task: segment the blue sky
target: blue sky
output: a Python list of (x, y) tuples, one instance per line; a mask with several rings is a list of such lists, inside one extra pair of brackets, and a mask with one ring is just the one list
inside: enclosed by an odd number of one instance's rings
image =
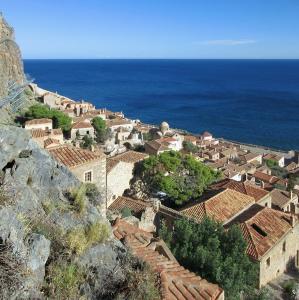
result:
[(170, 0), (51, 0), (2, 0), (0, 7), (9, 23), (15, 28), (17, 41), (21, 47), (24, 58), (299, 58), (299, 0)]

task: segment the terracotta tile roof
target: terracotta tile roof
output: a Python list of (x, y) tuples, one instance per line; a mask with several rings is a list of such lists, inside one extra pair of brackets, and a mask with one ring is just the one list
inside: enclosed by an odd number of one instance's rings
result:
[(286, 170), (288, 171), (292, 171), (298, 168), (298, 164), (294, 162), (292, 162), (284, 168), (288, 169)]
[(243, 159), (247, 162), (258, 159), (262, 156), (260, 154), (252, 153), (250, 153), (252, 152), (248, 153), (244, 155), (243, 155), (239, 158)]
[(128, 163), (136, 163), (141, 161), (145, 159), (150, 156), (147, 154), (138, 152), (130, 150), (120, 154), (113, 157), (114, 160), (121, 161)]
[(163, 241), (153, 238), (152, 234), (146, 232), (120, 219), (118, 219), (113, 227), (113, 232), (115, 237), (123, 241), (131, 250), (133, 254), (148, 264), (154, 272), (159, 275), (161, 282), (161, 287), (160, 292), (163, 300), (189, 300), (196, 299), (209, 300), (224, 299), (224, 292), (218, 285), (210, 283), (204, 279), (189, 271), (180, 265), (175, 259)]
[(114, 160), (113, 158), (108, 158), (107, 161), (106, 166), (106, 170), (107, 174), (109, 174), (119, 162), (118, 160)]
[(52, 120), (47, 118), (42, 118), (40, 119), (33, 119), (25, 122), (25, 125), (33, 125), (42, 124), (46, 124), (51, 123), (52, 125)]
[(149, 141), (145, 143), (145, 144), (151, 148), (155, 151), (165, 151), (169, 150), (168, 146), (157, 141), (158, 140), (152, 140), (154, 141)]
[(283, 158), (283, 156), (277, 155), (276, 154), (272, 154), (269, 153), (267, 154), (263, 157), (265, 160), (271, 159), (272, 160), (278, 161)]
[(192, 142), (192, 143), (197, 141), (198, 140), (197, 137), (190, 135), (185, 135), (184, 137), (183, 135), (184, 141)]
[[(248, 241), (247, 254), (255, 260), (260, 260), (271, 248), (277, 244), (284, 235), (292, 229), (292, 220), (295, 216), (273, 209), (255, 204), (238, 216), (228, 224), (225, 226), (228, 227), (234, 224), (240, 224), (240, 225), (244, 238)], [(294, 219), (296, 223), (298, 221)]]
[(93, 127), (90, 122), (78, 121), (80, 122), (77, 122), (72, 125), (72, 129), (80, 129), (89, 128), (93, 128)]
[(61, 128), (57, 128), (59, 129), (52, 129), (51, 132), (53, 135), (62, 135), (63, 133)]
[(106, 123), (107, 127), (118, 126), (124, 125), (128, 125), (132, 122), (126, 119), (120, 118), (116, 118), (114, 119), (110, 119), (106, 120)]
[(47, 132), (45, 130), (39, 129), (32, 129), (30, 130), (32, 138), (39, 138), (47, 136)]
[(125, 208), (128, 208), (135, 213), (139, 213), (145, 210), (145, 208), (150, 206), (151, 205), (143, 201), (121, 196), (119, 196), (108, 208), (109, 210), (116, 211), (121, 211)]
[(49, 138), (45, 140), (44, 143), (44, 148), (46, 148), (51, 145), (54, 144), (59, 145), (60, 143), (60, 141), (56, 139)]
[(263, 173), (259, 171), (256, 171), (253, 175), (255, 178), (264, 182), (272, 184), (276, 183), (276, 182), (280, 179), (274, 176)]
[(291, 194), (290, 192), (277, 189), (274, 189), (271, 191), (272, 205), (276, 206), (281, 209), (292, 200), (291, 198)]
[(100, 154), (87, 150), (67, 145), (63, 145), (58, 147), (52, 148), (48, 150), (53, 157), (61, 163), (70, 168), (74, 167), (93, 161), (94, 161), (102, 158), (106, 156), (104, 154)]
[(257, 202), (263, 198), (267, 195), (269, 194), (269, 192), (263, 189), (248, 182), (240, 182), (233, 180), (229, 179), (225, 179), (221, 181), (210, 186), (209, 189), (215, 190), (220, 189), (230, 188), (231, 189), (250, 196), (254, 198)]
[(193, 205), (190, 207), (182, 209), (181, 212), (185, 214), (185, 215), (194, 219), (198, 222), (201, 222), (205, 215), (212, 218), (221, 223), (225, 223), (238, 214), (243, 210), (247, 208), (251, 205), (255, 203), (254, 198), (247, 195), (231, 189), (225, 189), (214, 196), (203, 202)]

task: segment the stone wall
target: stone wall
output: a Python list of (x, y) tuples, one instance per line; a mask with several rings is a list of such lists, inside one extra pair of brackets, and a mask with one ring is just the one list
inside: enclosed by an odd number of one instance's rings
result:
[[(296, 226), (284, 236), (276, 246), (269, 251), (260, 261), (260, 268), (259, 287), (266, 285), (270, 281), (277, 277), (287, 270), (288, 266), (294, 266), (296, 256), (299, 249), (299, 224), (296, 224)], [(268, 265), (267, 261), (270, 257), (270, 265)], [(285, 251), (282, 249), (285, 241)]]

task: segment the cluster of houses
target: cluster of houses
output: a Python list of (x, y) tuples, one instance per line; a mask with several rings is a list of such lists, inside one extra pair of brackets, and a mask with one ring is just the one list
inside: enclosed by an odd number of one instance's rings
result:
[[(271, 169), (266, 165), (267, 160), (275, 161), (278, 166), (293, 174), (299, 170), (298, 154), (292, 161), (287, 161), (282, 153), (252, 151), (241, 145), (217, 139), (207, 132), (197, 136), (173, 130), (165, 121), (158, 127), (128, 119), (121, 113), (114, 113), (104, 109), (97, 109), (88, 102), (76, 102), (51, 92), (41, 92), (39, 96), (41, 101), (49, 106), (63, 111), (71, 117), (73, 121), (70, 138), (65, 139), (60, 129), (53, 129), (52, 120), (48, 119), (29, 120), (25, 123), (25, 127), (40, 146), (48, 151), (60, 163), (67, 167), (83, 183), (93, 183), (99, 188), (105, 203), (101, 209), (115, 220), (113, 230), (115, 237), (126, 242), (134, 254), (148, 262), (161, 278), (161, 293), (163, 299), (174, 299), (173, 292), (178, 293), (182, 299), (224, 299), (224, 291), (217, 285), (210, 283), (180, 266), (163, 241), (155, 238), (162, 218), (170, 227), (178, 218), (188, 218), (200, 223), (206, 215), (220, 222), (226, 228), (236, 223), (240, 226), (244, 239), (248, 242), (247, 255), (259, 265), (259, 287), (264, 286), (287, 270), (291, 266), (299, 266), (299, 224), (298, 220), (299, 206), (298, 202), (299, 186), (289, 189), (289, 180), (271, 175)], [(127, 196), (136, 165), (151, 155), (157, 155), (169, 150), (186, 152), (186, 143), (194, 145), (196, 150), (191, 152), (195, 158), (214, 169), (221, 171), (224, 179), (210, 186), (200, 198), (177, 210), (167, 207), (158, 199), (134, 199)], [(109, 145), (111, 149), (94, 147), (90, 150), (82, 149), (71, 141), (87, 135), (94, 137), (94, 130), (90, 121), (96, 116), (100, 116), (114, 135)], [(134, 215), (122, 219), (123, 209), (129, 209)], [(131, 149), (138, 145), (143, 145), (143, 153)]]

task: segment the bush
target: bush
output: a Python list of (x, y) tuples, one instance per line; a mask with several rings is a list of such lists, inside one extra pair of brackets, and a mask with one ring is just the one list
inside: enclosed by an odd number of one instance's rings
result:
[(199, 151), (199, 148), (191, 142), (187, 141), (184, 141), (183, 144), (184, 151), (185, 149), (186, 151), (191, 153), (195, 153)]
[(83, 252), (94, 244), (104, 242), (109, 236), (109, 229), (107, 224), (99, 222), (97, 222), (90, 225), (85, 228), (76, 228), (68, 232), (66, 239), (67, 241), (67, 247), (72, 251), (79, 255), (83, 253)]
[(296, 294), (298, 287), (298, 283), (294, 280), (289, 280), (285, 282), (284, 282), (282, 286), (283, 288), (285, 293), (290, 297), (292, 298), (290, 299), (296, 299)]
[(92, 137), (91, 137), (87, 135), (86, 134), (83, 138), (81, 144), (80, 142), (80, 147), (84, 149), (87, 149), (91, 150), (91, 146), (93, 145), (93, 141)]
[(132, 216), (132, 213), (130, 209), (126, 207), (124, 207), (121, 212), (122, 217), (124, 218)]
[(73, 201), (73, 206), (76, 211), (80, 214), (82, 214), (85, 212), (87, 203), (86, 200), (86, 186), (83, 184), (81, 184), (79, 188), (73, 189), (71, 192), (71, 197)]
[(89, 198), (90, 202), (94, 204), (98, 204), (99, 203), (101, 199), (100, 198), (100, 193), (96, 185), (92, 183), (87, 183), (85, 184), (86, 190), (86, 196)]
[(58, 299), (62, 300), (67, 299), (80, 299), (80, 285), (84, 283), (84, 274), (82, 270), (76, 265), (72, 263), (68, 263), (63, 261), (60, 261), (55, 263), (48, 266), (46, 280), (45, 293), (48, 298), (53, 299)]

